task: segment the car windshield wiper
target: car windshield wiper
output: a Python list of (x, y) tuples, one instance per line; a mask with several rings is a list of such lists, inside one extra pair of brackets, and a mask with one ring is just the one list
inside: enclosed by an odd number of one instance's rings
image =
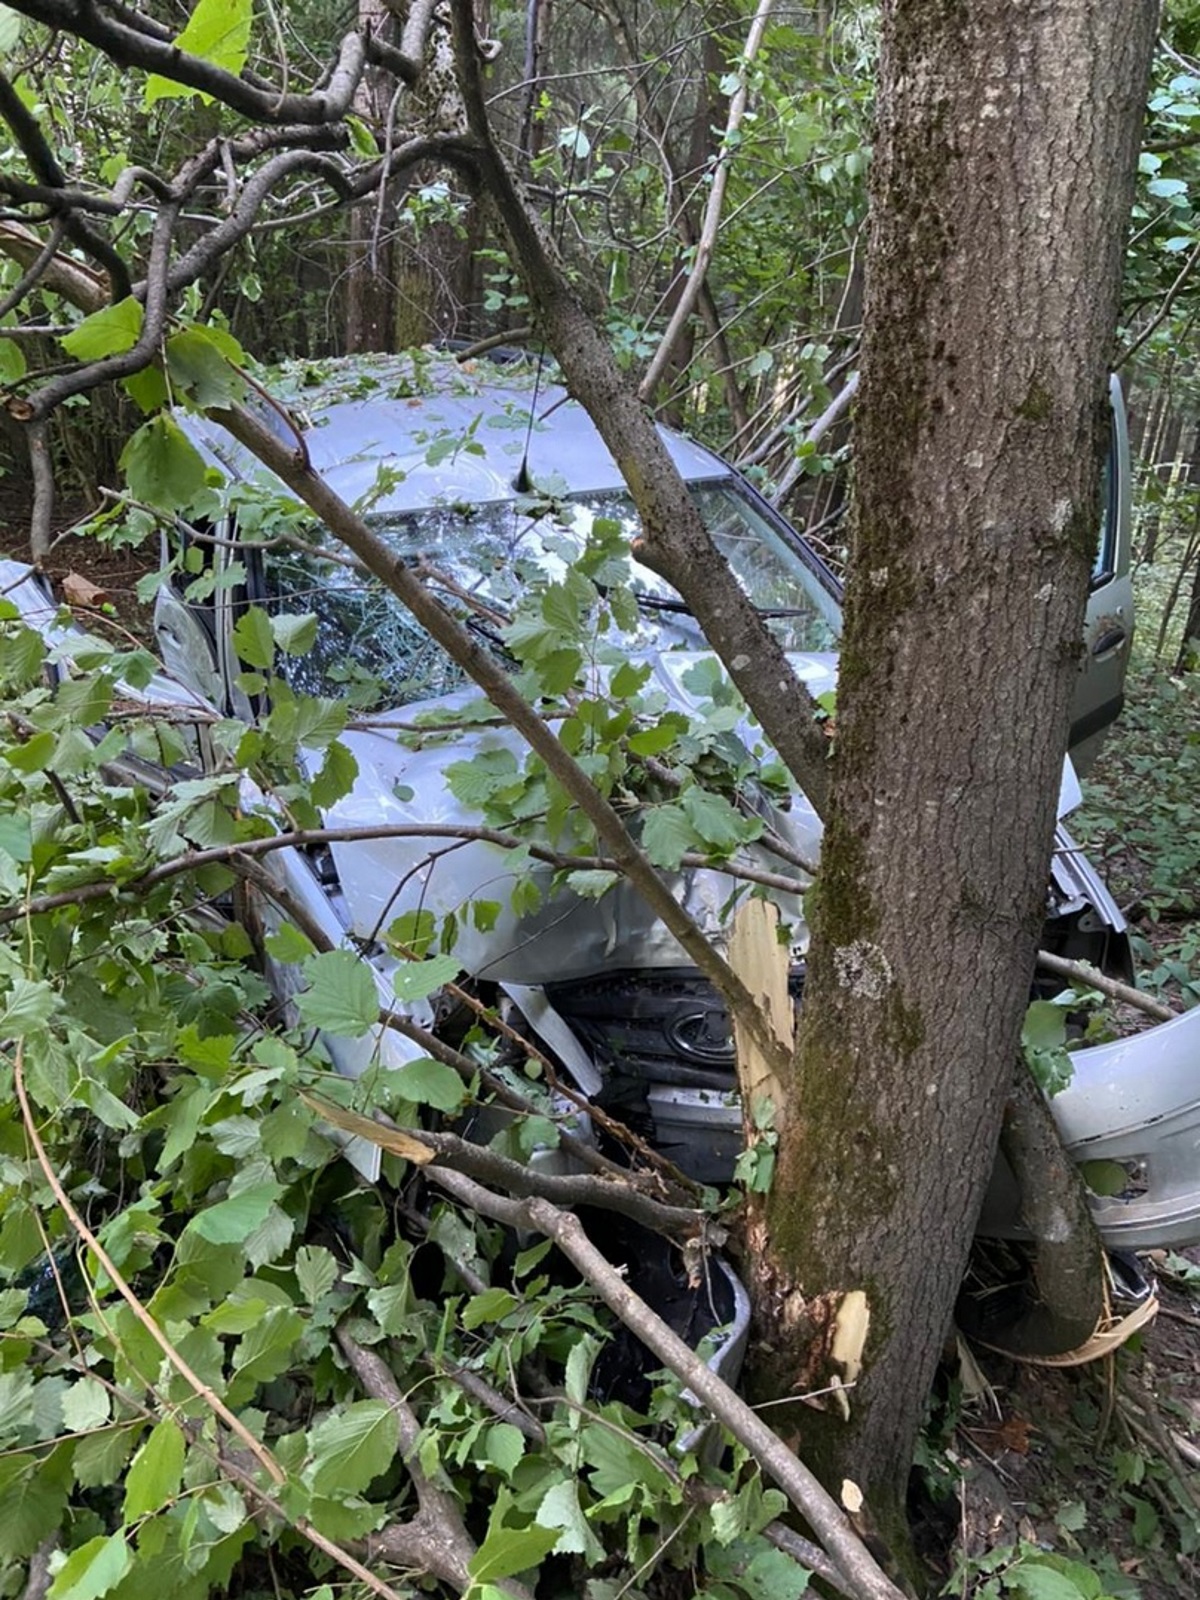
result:
[(634, 590), (637, 605), (646, 610), (691, 616), (695, 616), (689, 606), (679, 598), (661, 596)]
[[(683, 600), (673, 597), (667, 597), (636, 591), (635, 595), (638, 606), (648, 610), (690, 616), (695, 616), (692, 610)], [(813, 614), (811, 607), (770, 607), (756, 606), (755, 610), (760, 617), (770, 620), (800, 617), (811, 618)]]

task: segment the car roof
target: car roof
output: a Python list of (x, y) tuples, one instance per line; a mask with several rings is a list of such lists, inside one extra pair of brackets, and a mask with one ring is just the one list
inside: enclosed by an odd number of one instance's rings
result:
[[(562, 496), (625, 488), (616, 462), (585, 411), (553, 379), (553, 367), (539, 376), (535, 358), (461, 361), (444, 352), (418, 350), (391, 355), (365, 355), (283, 365), (268, 372), (263, 386), (274, 404), (261, 403), (254, 409), (282, 438), (293, 440), (292, 421), (302, 434), (312, 465), (347, 503), (368, 505), (372, 515), (415, 511), (449, 503), (481, 504), (514, 500), (534, 491)], [(206, 457), (236, 479), (260, 477), (265, 471), (246, 450), (207, 418), (185, 418), (185, 431)], [(733, 470), (715, 454), (669, 430), (659, 431), (682, 476), (691, 483), (727, 479)], [(517, 488), (527, 448), (527, 478)], [(392, 475), (381, 480), (380, 467)]]

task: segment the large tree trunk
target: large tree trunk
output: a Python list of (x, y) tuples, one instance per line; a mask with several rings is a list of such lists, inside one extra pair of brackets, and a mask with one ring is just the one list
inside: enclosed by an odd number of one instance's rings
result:
[[(758, 1383), (776, 1395), (857, 1377), (847, 1404), (799, 1414), (802, 1449), (829, 1481), (854, 1478), (877, 1507), (896, 1508), (995, 1151), (1032, 972), (1098, 506), (1118, 280), (1156, 12), (1153, 0), (1113, 7), (1104, 0), (887, 0), (873, 180), (866, 319), (856, 431), (857, 505), (840, 674), (834, 777), (794, 1069), (782, 1122), (774, 1187), (751, 1227), (761, 1334)], [(862, 1302), (870, 1329), (858, 1374), (853, 1354)]]

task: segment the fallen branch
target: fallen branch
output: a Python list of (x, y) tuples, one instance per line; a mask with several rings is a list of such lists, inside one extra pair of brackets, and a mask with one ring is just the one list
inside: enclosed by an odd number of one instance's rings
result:
[[(426, 1476), (418, 1456), (420, 1424), (400, 1390), (390, 1369), (378, 1354), (359, 1345), (344, 1327), (337, 1331), (337, 1341), (360, 1383), (369, 1395), (387, 1405), (398, 1422), (400, 1453), (413, 1483), (418, 1503), (418, 1514), (402, 1523), (394, 1523), (368, 1538), (367, 1547), (372, 1559), (382, 1558), (395, 1565), (426, 1570), (464, 1593), (473, 1586), (469, 1566), (477, 1547), (468, 1534), (460, 1512), (458, 1499), (450, 1488)], [(531, 1600), (529, 1590), (511, 1579), (500, 1586), (516, 1600)]]
[[(663, 1204), (632, 1187), (626, 1174), (604, 1177), (587, 1174), (568, 1175), (545, 1173), (453, 1134), (416, 1129), (395, 1129), (335, 1105), (315, 1095), (301, 1096), (308, 1106), (332, 1125), (381, 1148), (395, 1148), (431, 1175), (444, 1168), (499, 1187), (519, 1198), (541, 1197), (557, 1205), (572, 1208), (589, 1206), (623, 1215), (643, 1227), (675, 1239), (691, 1240), (706, 1234), (710, 1221), (700, 1210)], [(423, 1159), (418, 1150), (428, 1152)]]
[(1072, 961), (1046, 951), (1038, 951), (1037, 966), (1075, 984), (1101, 992), (1118, 1001), (1138, 1009), (1158, 1022), (1173, 1020), (1180, 1013), (1132, 986), (1107, 976), (1089, 963)]
[(461, 1174), (434, 1167), (426, 1170), (431, 1180), (479, 1213), (512, 1228), (532, 1229), (553, 1240), (620, 1319), (690, 1388), (705, 1406), (754, 1457), (765, 1473), (775, 1480), (807, 1522), (837, 1566), (852, 1600), (904, 1600), (901, 1590), (884, 1574), (850, 1525), (846, 1515), (809, 1470), (744, 1400), (716, 1375), (629, 1285), (586, 1235), (579, 1220), (540, 1198), (518, 1201), (502, 1198)]
[(99, 1263), (140, 1324), (144, 1327), (170, 1364), (214, 1413), (243, 1443), (276, 1484), (284, 1484), (286, 1475), (272, 1454), (228, 1408), (212, 1388), (197, 1375), (141, 1303), (72, 1202), (50, 1160), (37, 1128), (25, 1086), (22, 1042), (18, 1042), (13, 1062), (14, 1084), (27, 1136), (33, 1148), (36, 1159), (64, 1215)]

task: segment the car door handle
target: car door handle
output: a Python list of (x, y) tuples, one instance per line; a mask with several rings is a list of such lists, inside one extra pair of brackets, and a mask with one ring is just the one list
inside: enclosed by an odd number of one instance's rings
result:
[(1095, 659), (1116, 652), (1126, 644), (1128, 636), (1127, 630), (1121, 626), (1107, 630), (1093, 643), (1091, 653)]

